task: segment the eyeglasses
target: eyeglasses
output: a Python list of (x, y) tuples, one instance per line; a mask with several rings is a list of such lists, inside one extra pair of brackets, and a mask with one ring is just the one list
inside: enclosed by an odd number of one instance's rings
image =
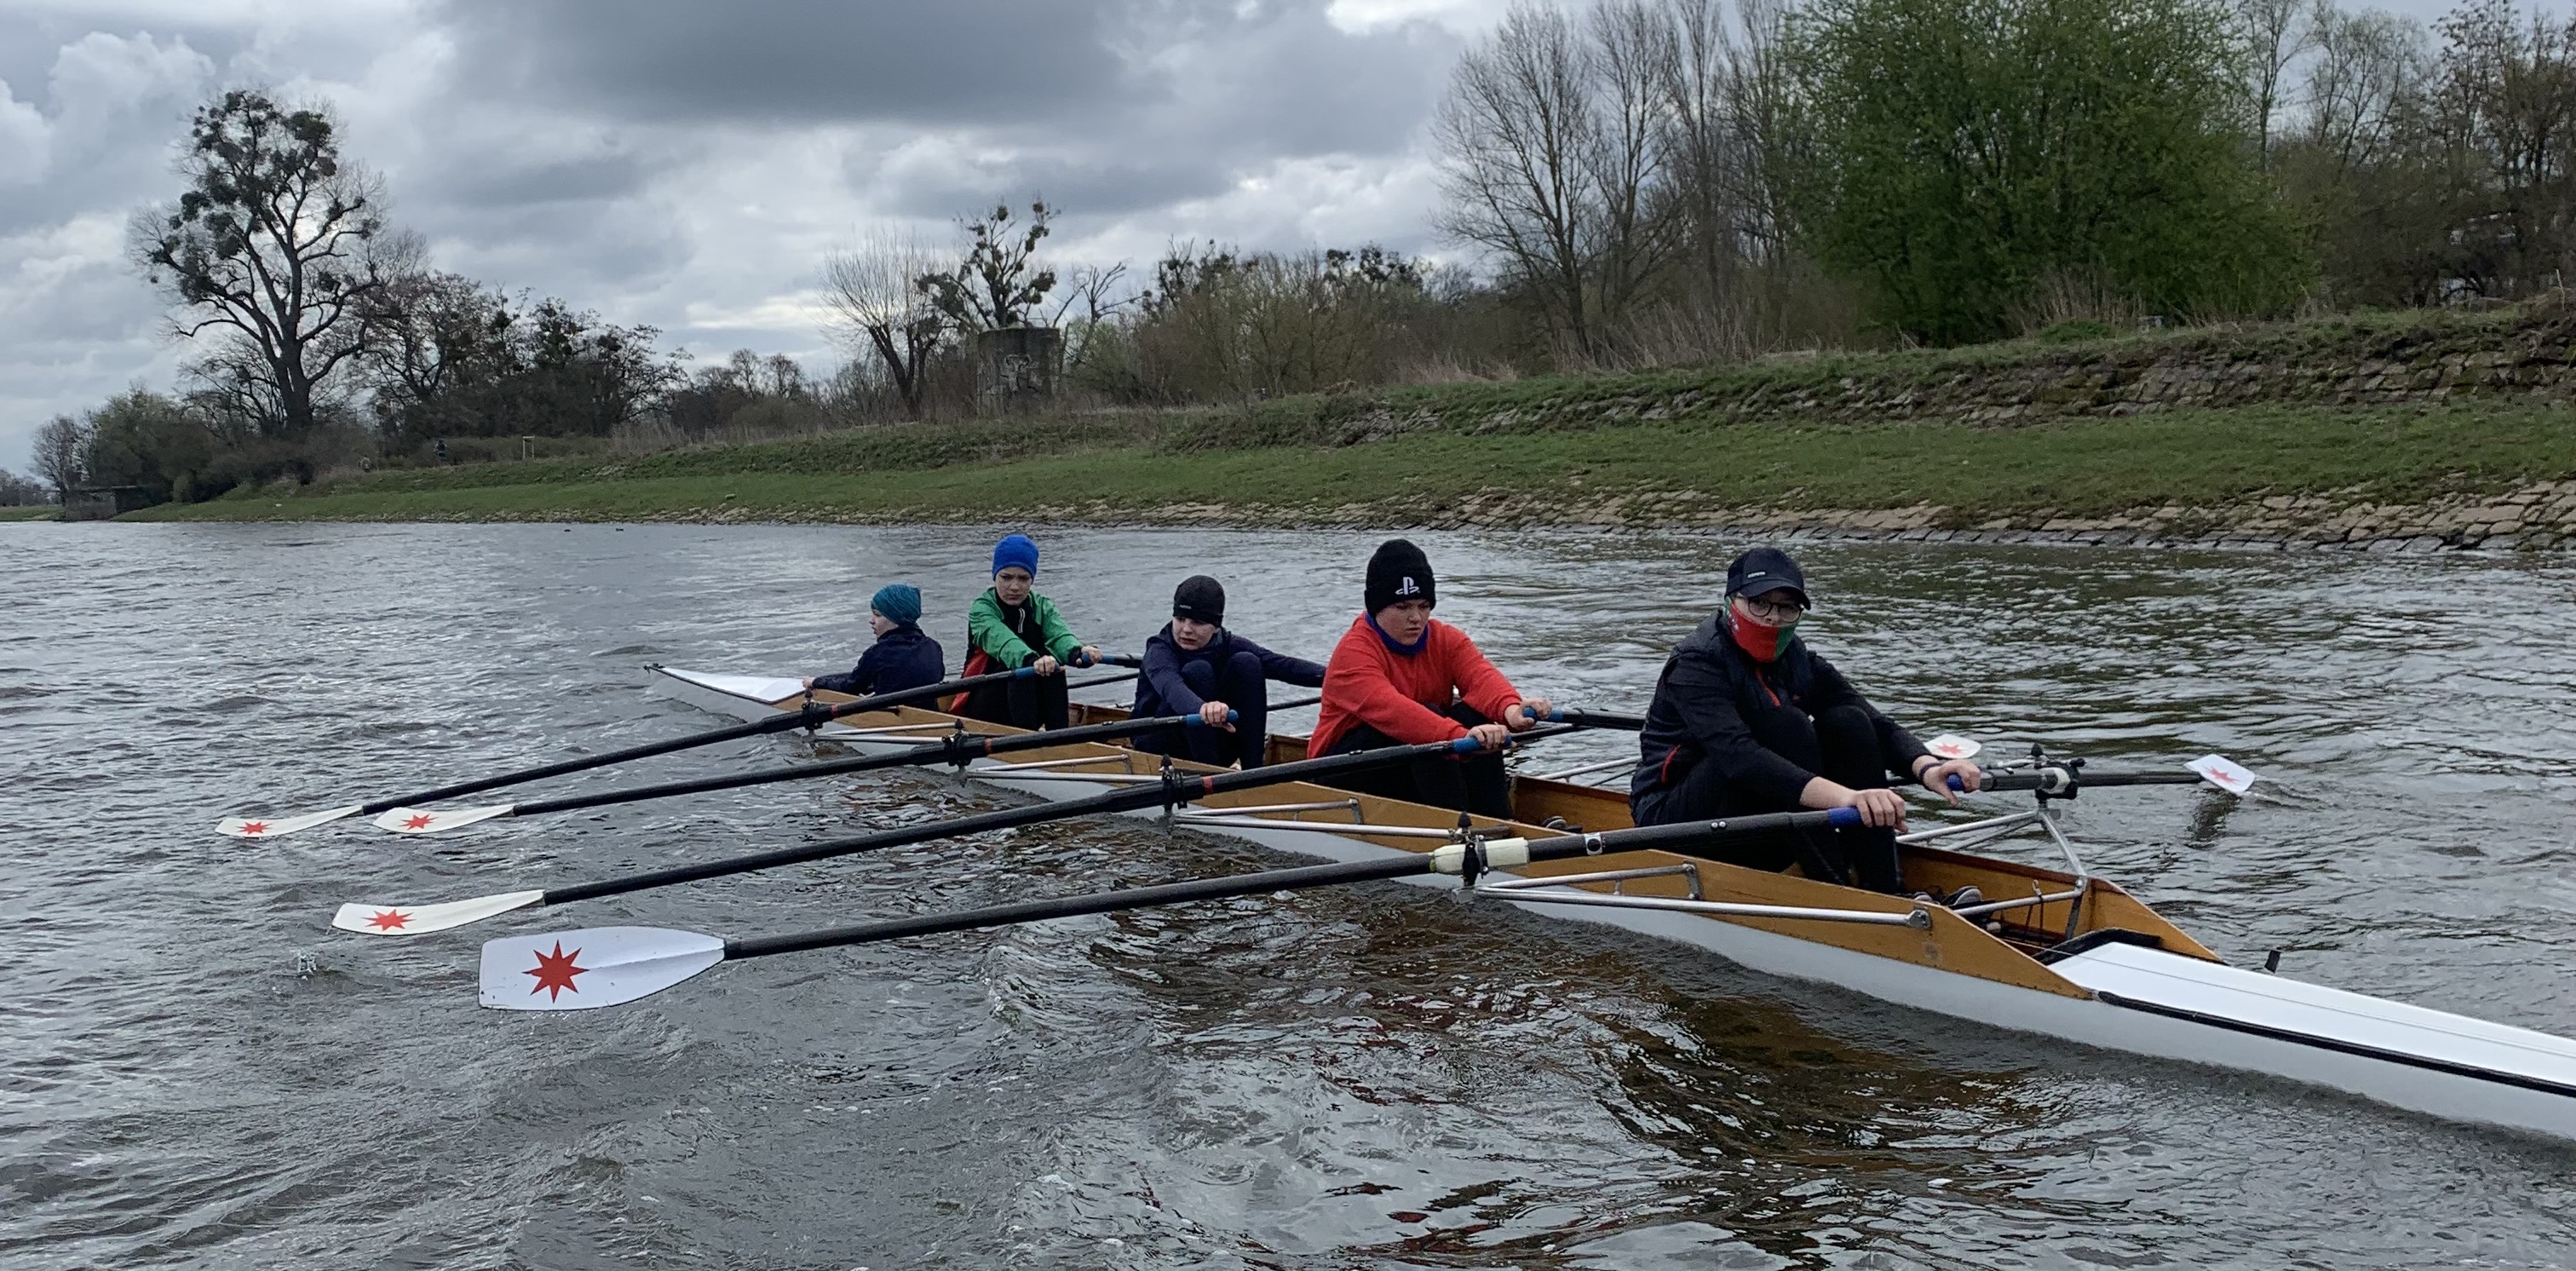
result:
[(1750, 615), (1769, 621), (1784, 622), (1795, 618), (1802, 612), (1803, 606), (1795, 600), (1777, 602), (1747, 597), (1737, 597), (1738, 601)]

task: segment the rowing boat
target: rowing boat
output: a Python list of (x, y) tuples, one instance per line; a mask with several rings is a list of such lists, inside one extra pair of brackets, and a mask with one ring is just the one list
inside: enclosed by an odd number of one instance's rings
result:
[[(1696, 947), (1760, 972), (1839, 986), (1899, 1005), (2121, 1052), (2250, 1072), (2326, 1087), (2437, 1117), (2576, 1139), (2576, 1041), (2233, 966), (2113, 883), (2091, 874), (2060, 824), (2055, 804), (2081, 786), (2077, 770), (2042, 768), (2060, 789), (2022, 811), (1924, 830), (1901, 839), (1907, 886), (1947, 894), (1971, 885), (1993, 900), (1958, 909), (1650, 849), (1539, 864), (1473, 881), (1474, 893), (1533, 912), (1600, 923)], [(1512, 821), (1473, 825), (1455, 812), (1305, 783), (1212, 796), (1187, 809), (1133, 813), (1342, 863), (1431, 850), (1481, 829), (1532, 838), (1629, 826), (1624, 796), (1571, 781), (1515, 777)], [(1054, 800), (1162, 778), (1164, 758), (1117, 745), (1078, 743), (969, 764), (978, 780)], [(654, 687), (686, 702), (751, 720), (801, 708), (808, 699), (797, 679), (648, 667)], [(910, 706), (844, 718), (820, 730), (817, 737), (864, 752), (919, 745), (958, 731), (988, 734), (1018, 731)], [(2008, 835), (2036, 833), (2063, 853), (2064, 871), (1957, 851)], [(1268, 738), (1272, 763), (1304, 758), (1302, 738)], [(1125, 717), (1119, 708), (1075, 703), (1077, 725)], [(1460, 879), (1426, 875), (1418, 883), (1455, 888)]]

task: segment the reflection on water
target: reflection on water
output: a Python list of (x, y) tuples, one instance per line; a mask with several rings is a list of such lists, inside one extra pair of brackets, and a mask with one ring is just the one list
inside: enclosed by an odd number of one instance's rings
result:
[[(988, 538), (946, 528), (0, 526), (0, 948), (0, 1261), (9, 1266), (1574, 1266), (2571, 1265), (2576, 1150), (2417, 1119), (2287, 1084), (2101, 1054), (1766, 977), (1617, 933), (1393, 886), (1123, 915), (723, 967), (679, 991), (611, 1014), (508, 1018), (473, 1007), (473, 936), (365, 943), (323, 928), (339, 900), (448, 897), (591, 877), (999, 802), (937, 774), (894, 774), (486, 826), (469, 838), (396, 841), (353, 826), (249, 845), (203, 832), (221, 811), (308, 807), (704, 726), (707, 718), (639, 691), (643, 661), (784, 671), (847, 666), (878, 582), (915, 580), (953, 657)], [(2557, 1032), (2576, 1030), (2567, 807), (2576, 790), (2569, 562), (1853, 545), (1803, 551), (1820, 599), (1808, 637), (1902, 718), (2018, 751), (2034, 741), (2115, 763), (2232, 753), (2273, 779), (2245, 804), (2183, 791), (2095, 792), (2072, 810), (2089, 861), (2240, 962), (2284, 949), (2284, 972)], [(1421, 535), (1441, 572), (1442, 608), (1527, 688), (1609, 708), (1639, 705), (1666, 648), (1696, 622), (1735, 543), (1700, 536)], [(1283, 862), (1245, 844), (1130, 823), (1043, 828), (593, 904), (552, 918), (751, 934)], [(1188, 572), (1226, 579), (1233, 626), (1285, 651), (1321, 657), (1352, 613), (1371, 535), (1067, 531), (1045, 535), (1044, 587), (1086, 639), (1138, 646)], [(558, 783), (564, 792), (778, 761), (799, 743), (769, 738)], [(1624, 739), (1587, 733), (1547, 744), (1550, 768), (1619, 754)]]

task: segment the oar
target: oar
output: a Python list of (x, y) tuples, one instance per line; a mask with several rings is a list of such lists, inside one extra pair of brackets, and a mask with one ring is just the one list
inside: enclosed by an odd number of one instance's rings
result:
[(1553, 707), (1546, 715), (1537, 717), (1548, 722), (1566, 723), (1575, 727), (1634, 732), (1643, 730), (1645, 718), (1641, 715), (1561, 707)]
[[(523, 907), (558, 904), (634, 892), (987, 831), (1021, 827), (1051, 821), (1185, 803), (1220, 793), (1304, 780), (1319, 780), (1420, 758), (1473, 753), (1481, 749), (1472, 737), (1455, 740), (1375, 749), (1248, 770), (1195, 776), (1167, 770), (1162, 780), (1074, 800), (1029, 805), (698, 864), (679, 866), (561, 888), (519, 891), (427, 905), (343, 904), (332, 919), (334, 928), (366, 934), (408, 936), (449, 929)], [(1529, 740), (1562, 730), (1532, 731), (1514, 740)]]
[(1418, 855), (1284, 869), (1055, 898), (778, 936), (731, 940), (689, 931), (636, 927), (609, 927), (493, 939), (482, 947), (479, 981), (481, 1005), (501, 1009), (563, 1011), (600, 1008), (629, 1002), (671, 987), (722, 962), (1077, 916), (1427, 875), (1474, 877), (1487, 871), (1667, 842), (1683, 842), (1798, 826), (1858, 823), (1856, 812), (1841, 809), (1539, 839), (1504, 838), (1449, 844)]
[[(442, 809), (396, 807), (376, 816), (372, 824), (389, 831), (412, 835), (446, 832), (494, 819), (524, 817), (767, 784), (902, 767), (947, 764), (963, 767), (976, 759), (1011, 752), (1122, 738), (1173, 728), (1207, 727), (1201, 715), (1189, 715), (1127, 720), (1051, 731), (987, 736), (958, 732), (933, 743), (894, 752), (734, 775), (652, 785), (534, 802)], [(1275, 711), (1313, 703), (1311, 698), (1270, 706)], [(1228, 711), (1230, 722), (1239, 713)]]
[[(987, 684), (1034, 676), (1034, 668), (1020, 668), (871, 696), (836, 705), (807, 701), (802, 708), (740, 725), (450, 785), (434, 789), (288, 817), (233, 817), (220, 820), (216, 832), (238, 838), (277, 838), (354, 815), (371, 815), (407, 805), (434, 802), (498, 788), (747, 737), (816, 727), (837, 718), (933, 698)], [(1133, 674), (1095, 679), (1077, 687), (1120, 682), (1134, 678)]]
[[(2210, 784), (2232, 795), (2243, 797), (2259, 779), (2256, 773), (2222, 756), (2212, 754), (2194, 760), (2177, 771), (2090, 771), (2077, 764), (2047, 764), (2027, 771), (1989, 774), (1980, 782), (1982, 791), (2033, 791), (2050, 798), (2074, 798), (2083, 788)], [(1964, 790), (1964, 783), (1955, 776), (1948, 781), (1953, 791)]]

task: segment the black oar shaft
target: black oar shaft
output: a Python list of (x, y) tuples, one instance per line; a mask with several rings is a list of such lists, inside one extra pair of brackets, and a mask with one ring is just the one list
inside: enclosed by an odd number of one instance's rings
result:
[(1712, 820), (1698, 820), (1590, 833), (1580, 836), (1598, 851), (1624, 851), (1698, 844), (1714, 839), (1784, 830), (1852, 826), (1861, 824), (1859, 813), (1850, 807), (1826, 810), (1759, 814)]
[(1045, 732), (999, 735), (962, 734), (940, 741), (891, 753), (827, 761), (744, 774), (699, 779), (518, 804), (511, 815), (528, 816), (812, 778), (943, 763), (962, 763), (984, 756), (1118, 738), (1169, 728), (1187, 727), (1197, 723), (1197, 716), (1175, 716), (1113, 722)]
[[(1457, 870), (1436, 853), (1311, 866), (1030, 901), (811, 932), (726, 941), (725, 956), (728, 960), (868, 943), (1060, 918), (1372, 881), (1391, 880)], [(1529, 860), (1548, 860), (1583, 854), (1588, 850), (1581, 838), (1570, 836), (1529, 842)]]
[[(493, 789), (733, 740), (821, 724), (843, 716), (888, 708), (1020, 677), (1025, 669), (969, 677), (835, 704), (809, 703), (802, 709), (727, 727), (455, 784), (362, 805), (358, 812), (366, 816), (394, 808), (449, 799)], [(1113, 683), (1132, 675), (1096, 680), (1091, 683)]]
[(541, 903), (556, 904), (628, 893), (964, 835), (1097, 814), (1109, 814), (1189, 801), (1228, 791), (1328, 777), (1458, 751), (1461, 742), (1439, 742), (1377, 749), (1249, 770), (1170, 779), (1074, 800), (1030, 805), (714, 861), (709, 861), (545, 891)]

